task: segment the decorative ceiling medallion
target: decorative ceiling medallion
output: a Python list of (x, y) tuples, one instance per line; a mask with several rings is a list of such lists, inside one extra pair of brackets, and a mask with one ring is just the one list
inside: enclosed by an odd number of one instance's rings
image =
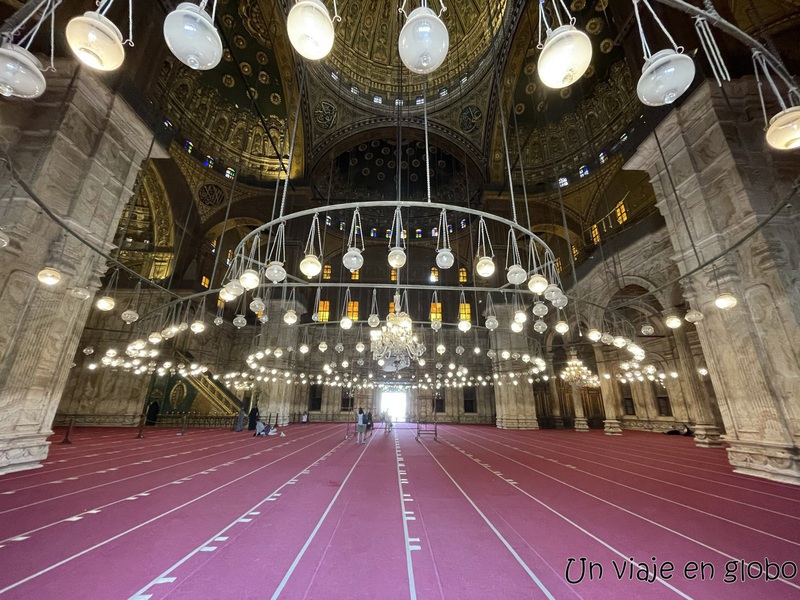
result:
[(268, 55), (264, 52), (259, 50), (256, 54), (256, 59), (259, 64), (264, 65), (268, 64)]
[(227, 62), (232, 62), (233, 59), (230, 50), (226, 48), (223, 52), (223, 59)]
[(247, 42), (245, 38), (241, 35), (236, 34), (233, 38), (233, 42), (235, 46), (239, 49), (245, 49), (247, 45)]
[(521, 115), (524, 113), (525, 109), (525, 105), (523, 103), (519, 103), (515, 105), (515, 112), (517, 115)]
[(598, 1), (595, 6), (595, 11), (600, 12), (604, 11), (607, 8), (608, 4), (608, 0), (598, 0)]
[(571, 87), (565, 87), (567, 88), (562, 88), (560, 91), (560, 96), (565, 99), (570, 97), (571, 95)]
[(584, 77), (589, 78), (595, 75), (595, 69), (594, 65), (590, 65), (584, 75)]
[(600, 50), (603, 54), (607, 54), (611, 52), (613, 48), (614, 44), (612, 38), (606, 38), (601, 41), (600, 46)]
[(532, 61), (526, 64), (524, 68), (524, 73), (529, 76), (531, 76), (535, 73), (536, 69), (536, 62)]
[(472, 133), (477, 130), (482, 120), (482, 110), (476, 105), (469, 105), (462, 108), (459, 118), (459, 125), (462, 131), (466, 133)]
[(198, 198), (201, 203), (206, 206), (213, 207), (221, 205), (225, 200), (225, 191), (218, 185), (208, 183), (210, 184), (205, 184), (198, 189)]
[(249, 87), (249, 90), (250, 96), (252, 100), (256, 100), (258, 98), (258, 94), (257, 90), (253, 87)]
[(325, 100), (321, 100), (316, 106), (314, 110), (314, 119), (317, 126), (324, 130), (329, 130), (336, 124), (337, 116), (337, 110), (335, 105), (329, 101)]
[(260, 71), (258, 77), (259, 82), (262, 84), (268, 85), (270, 82), (270, 78), (269, 74), (265, 71)]
[(573, 1), (570, 5), (570, 10), (573, 12), (577, 12), (583, 10), (586, 6), (586, 0), (573, 0)]
[(233, 76), (229, 74), (224, 74), (222, 78), (223, 85), (228, 88), (233, 88), (235, 84), (235, 80)]
[(242, 72), (245, 76), (250, 76), (252, 73), (252, 68), (250, 64), (246, 62), (240, 62), (239, 66)]
[(526, 85), (525, 91), (527, 95), (532, 95), (536, 92), (537, 88), (537, 86), (535, 82), (531, 82)]
[(281, 102), (281, 97), (278, 93), (274, 92), (270, 95), (270, 100), (272, 104), (278, 106)]
[(235, 23), (235, 20), (232, 14), (224, 14), (221, 19), (222, 24), (227, 28), (229, 29), (233, 27)]

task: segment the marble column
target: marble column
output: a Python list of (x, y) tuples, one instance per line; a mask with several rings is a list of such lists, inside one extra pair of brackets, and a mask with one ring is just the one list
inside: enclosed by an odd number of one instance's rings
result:
[[(691, 276), (688, 302), (706, 316), (696, 326), (726, 430), (729, 459), (736, 471), (800, 485), (800, 289), (797, 285), (797, 257), (800, 253), (800, 226), (797, 209), (785, 209), (722, 259)], [(797, 153), (771, 150), (765, 141), (757, 89), (751, 78), (727, 83), (724, 94), (707, 81), (657, 126), (658, 143), (652, 134), (641, 144), (625, 168), (649, 171), (659, 209), (665, 218), (679, 268), (683, 274), (698, 268), (695, 250), (703, 262), (724, 253), (756, 228), (790, 192), (797, 174)], [(719, 291), (732, 293), (738, 300), (737, 306), (726, 311), (715, 308), (714, 299)]]
[(546, 371), (548, 378), (547, 382), (550, 398), (550, 405), (555, 429), (564, 429), (564, 420), (561, 408), (561, 404), (558, 386), (558, 379), (555, 373), (553, 365), (553, 357), (552, 353), (548, 353), (546, 360)]
[(696, 445), (703, 447), (723, 447), (720, 430), (714, 422), (714, 415), (697, 370), (686, 333), (682, 327), (672, 331), (681, 368), (681, 374), (680, 381), (688, 412), (693, 422), (694, 437)]
[(621, 423), (620, 416), (622, 411), (621, 400), (619, 396), (619, 389), (616, 381), (612, 378), (607, 378), (606, 375), (613, 375), (607, 366), (607, 361), (602, 344), (592, 344), (595, 355), (605, 415), (604, 424), (604, 431), (606, 435), (622, 435)]
[[(4, 214), (3, 230), (10, 235), (10, 246), (0, 251), (0, 473), (38, 467), (49, 451), (47, 439), (92, 301), (73, 297), (68, 290), (82, 287), (96, 292), (106, 268), (105, 260), (57, 225), (18, 184), (12, 191), (13, 198), (0, 200), (0, 213)], [(14, 168), (42, 202), (84, 239), (109, 253), (122, 210), (132, 195), (134, 183), (153, 136), (133, 110), (88, 70), (65, 60), (58, 61), (56, 73), (47, 73), (47, 92), (35, 101), (4, 102), (0, 114), (0, 133), (9, 143), (9, 152)], [(39, 284), (37, 273), (45, 266), (57, 268), (62, 280), (51, 288)], [(0, 189), (12, 184), (7, 170), (0, 171)]]
[(586, 419), (584, 410), (581, 390), (581, 386), (577, 383), (571, 383), (571, 395), (575, 412), (574, 427), (575, 430), (581, 432), (589, 431), (588, 419)]

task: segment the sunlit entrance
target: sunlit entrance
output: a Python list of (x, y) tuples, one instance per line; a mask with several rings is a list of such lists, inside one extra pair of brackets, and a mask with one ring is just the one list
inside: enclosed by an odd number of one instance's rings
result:
[(381, 413), (388, 413), (394, 422), (402, 422), (406, 420), (407, 406), (407, 396), (406, 392), (400, 391), (385, 391), (381, 393), (380, 408)]

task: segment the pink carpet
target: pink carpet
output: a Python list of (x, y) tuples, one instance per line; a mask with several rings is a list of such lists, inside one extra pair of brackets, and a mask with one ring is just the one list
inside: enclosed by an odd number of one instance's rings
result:
[(438, 441), (429, 435), (415, 441), (415, 428), (376, 429), (365, 445), (356, 445), (344, 424), (312, 424), (284, 427), (285, 436), (260, 437), (223, 430), (146, 430), (146, 438), (137, 440), (133, 429), (75, 429), (72, 445), (59, 445), (63, 432), (53, 437), (50, 455), (43, 469), (0, 476), (0, 594), (3, 598), (138, 599), (304, 598), (325, 600), (374, 599), (692, 598), (721, 599), (800, 598), (800, 488), (732, 473), (723, 450), (697, 449), (691, 439), (633, 432), (611, 438), (599, 432), (497, 430), (490, 427), (440, 425)]

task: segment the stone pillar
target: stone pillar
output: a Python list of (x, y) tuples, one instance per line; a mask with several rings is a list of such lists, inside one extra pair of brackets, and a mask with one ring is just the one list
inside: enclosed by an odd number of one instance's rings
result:
[(605, 352), (602, 344), (592, 344), (595, 355), (605, 415), (604, 426), (604, 432), (608, 435), (622, 435), (620, 416), (621, 410), (621, 400), (619, 396), (619, 389), (616, 383), (613, 379), (604, 377), (607, 375), (612, 375), (611, 371), (607, 367)]
[[(10, 206), (0, 205), (5, 215), (2, 226), (11, 239), (10, 245), (0, 252), (0, 473), (38, 467), (48, 452), (48, 437), (82, 330), (92, 303), (69, 295), (69, 288), (97, 290), (106, 268), (105, 260), (66, 232), (40, 209), (20, 186), (15, 187)], [(68, 61), (59, 61), (57, 73), (47, 73), (47, 92), (35, 101), (4, 102), (0, 114), (0, 134), (10, 142), (9, 153), (15, 169), (41, 201), (83, 238), (109, 252), (123, 207), (130, 199), (136, 177), (153, 135), (131, 109), (87, 69), (80, 69)], [(46, 265), (61, 272), (61, 282), (50, 289), (40, 284), (35, 276)], [(0, 171), (0, 189), (10, 185), (8, 170)]]
[[(800, 483), (800, 362), (800, 289), (797, 285), (796, 257), (800, 254), (800, 227), (796, 209), (783, 211), (723, 259), (693, 276), (688, 300), (692, 307), (704, 313), (705, 319), (697, 325), (699, 339), (705, 355), (726, 430), (729, 458), (736, 471), (792, 483)], [(734, 81), (725, 86), (725, 97), (717, 87), (705, 82), (657, 127), (659, 145), (651, 134), (640, 146), (625, 168), (648, 170), (658, 201), (658, 208), (664, 215), (680, 271), (685, 273), (698, 267), (692, 241), (703, 262), (725, 251), (751, 231), (788, 195), (797, 174), (797, 153), (772, 151), (765, 142), (757, 89), (751, 79)], [(726, 312), (715, 307), (714, 300), (719, 290), (734, 294), (739, 304)], [(670, 169), (668, 178), (662, 153)]]
[(585, 416), (581, 391), (581, 388), (578, 383), (571, 383), (571, 393), (575, 414), (574, 425), (574, 429), (580, 432), (589, 431), (588, 421)]
[[(538, 420), (536, 410), (536, 404), (532, 387), (527, 383), (526, 379), (517, 377), (513, 380), (494, 379), (495, 402), (497, 415), (496, 422), (498, 428), (527, 429), (538, 429)], [(511, 305), (503, 304), (495, 304), (495, 311), (501, 326), (490, 334), (490, 342), (497, 355), (493, 362), (493, 369), (495, 373), (504, 373), (513, 372), (513, 360), (502, 359), (501, 355), (503, 351), (523, 353), (529, 352), (524, 333), (517, 334), (510, 331), (508, 327), (513, 318), (513, 309)]]
[(714, 416), (695, 365), (686, 333), (682, 327), (672, 331), (681, 368), (681, 375), (680, 380), (689, 415), (693, 422), (694, 438), (697, 445), (703, 447), (722, 447), (722, 441), (719, 429), (714, 422)]
[(555, 428), (560, 429), (564, 428), (564, 421), (561, 409), (561, 405), (558, 387), (558, 380), (553, 367), (553, 354), (549, 352), (546, 361), (546, 371), (548, 378), (548, 386), (551, 402), (550, 404)]

